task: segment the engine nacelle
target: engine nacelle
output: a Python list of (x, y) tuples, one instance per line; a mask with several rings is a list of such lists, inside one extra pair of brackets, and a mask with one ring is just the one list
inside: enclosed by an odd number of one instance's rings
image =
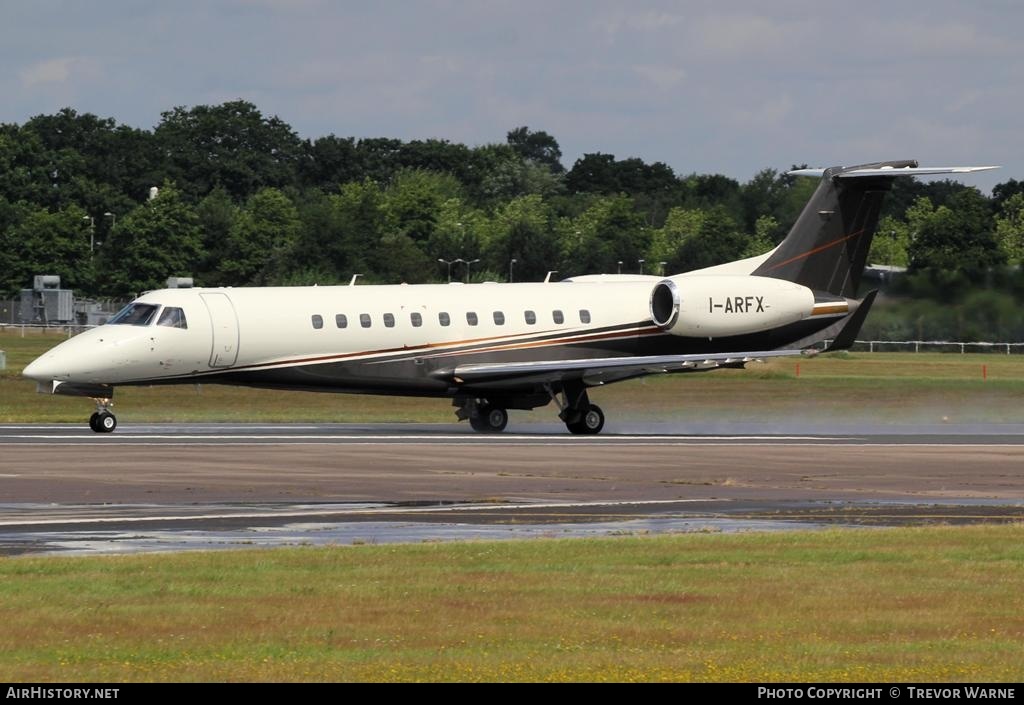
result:
[(715, 338), (761, 332), (799, 321), (812, 315), (816, 298), (809, 288), (785, 280), (753, 276), (694, 276), (663, 280), (652, 289), (650, 300), (651, 320), (665, 331), (677, 336)]

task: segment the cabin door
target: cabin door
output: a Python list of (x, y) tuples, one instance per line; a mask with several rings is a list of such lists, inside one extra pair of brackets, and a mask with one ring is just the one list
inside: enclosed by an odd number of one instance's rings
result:
[(213, 368), (220, 368), (232, 366), (237, 359), (239, 343), (239, 327), (236, 313), (230, 298), (225, 293), (204, 293), (200, 295), (209, 312), (212, 329), (212, 346), (209, 366)]

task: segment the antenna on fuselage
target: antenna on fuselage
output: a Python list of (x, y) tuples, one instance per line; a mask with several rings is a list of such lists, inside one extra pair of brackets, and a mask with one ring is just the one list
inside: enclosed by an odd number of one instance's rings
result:
[(557, 274), (558, 270), (552, 270), (547, 272), (547, 274), (544, 280), (544, 283), (549, 283), (552, 275)]
[(353, 286), (355, 285), (357, 280), (363, 274), (359, 273), (355, 273), (352, 277), (349, 283), (349, 286)]

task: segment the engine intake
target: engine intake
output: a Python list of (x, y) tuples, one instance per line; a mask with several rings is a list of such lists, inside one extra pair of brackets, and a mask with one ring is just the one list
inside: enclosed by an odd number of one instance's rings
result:
[(652, 319), (656, 325), (665, 329), (673, 328), (678, 318), (680, 307), (680, 296), (678, 286), (671, 280), (665, 280), (657, 284), (652, 291), (650, 304)]

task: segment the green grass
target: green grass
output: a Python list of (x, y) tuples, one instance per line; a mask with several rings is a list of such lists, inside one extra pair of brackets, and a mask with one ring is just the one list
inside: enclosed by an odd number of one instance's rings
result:
[[(844, 353), (811, 358), (777, 359), (742, 370), (720, 370), (703, 373), (654, 376), (593, 390), (591, 396), (612, 419), (695, 421), (719, 420), (768, 421), (782, 417), (811, 419), (822, 423), (866, 421), (889, 423), (1024, 423), (1024, 356), (995, 354), (915, 353)], [(448, 400), (399, 398), (258, 390), (212, 385), (118, 389), (115, 408), (121, 422), (218, 421), (291, 422), (374, 422), (381, 421), (450, 422), (454, 418)], [(22, 367), (64, 337), (33, 335), (21, 338), (16, 331), (0, 332), (0, 349), (7, 350), (8, 370), (0, 375), (0, 422), (82, 422), (91, 410), (91, 402), (82, 398), (37, 396), (34, 383), (19, 377)], [(513, 414), (513, 422), (551, 421), (556, 417), (550, 408), (534, 414)]]
[(1013, 525), (755, 534), (314, 548), (90, 558), (9, 558), (0, 560), (0, 679), (9, 681), (234, 680), (401, 680), (852, 681), (1015, 681), (1024, 675), (1024, 527)]

